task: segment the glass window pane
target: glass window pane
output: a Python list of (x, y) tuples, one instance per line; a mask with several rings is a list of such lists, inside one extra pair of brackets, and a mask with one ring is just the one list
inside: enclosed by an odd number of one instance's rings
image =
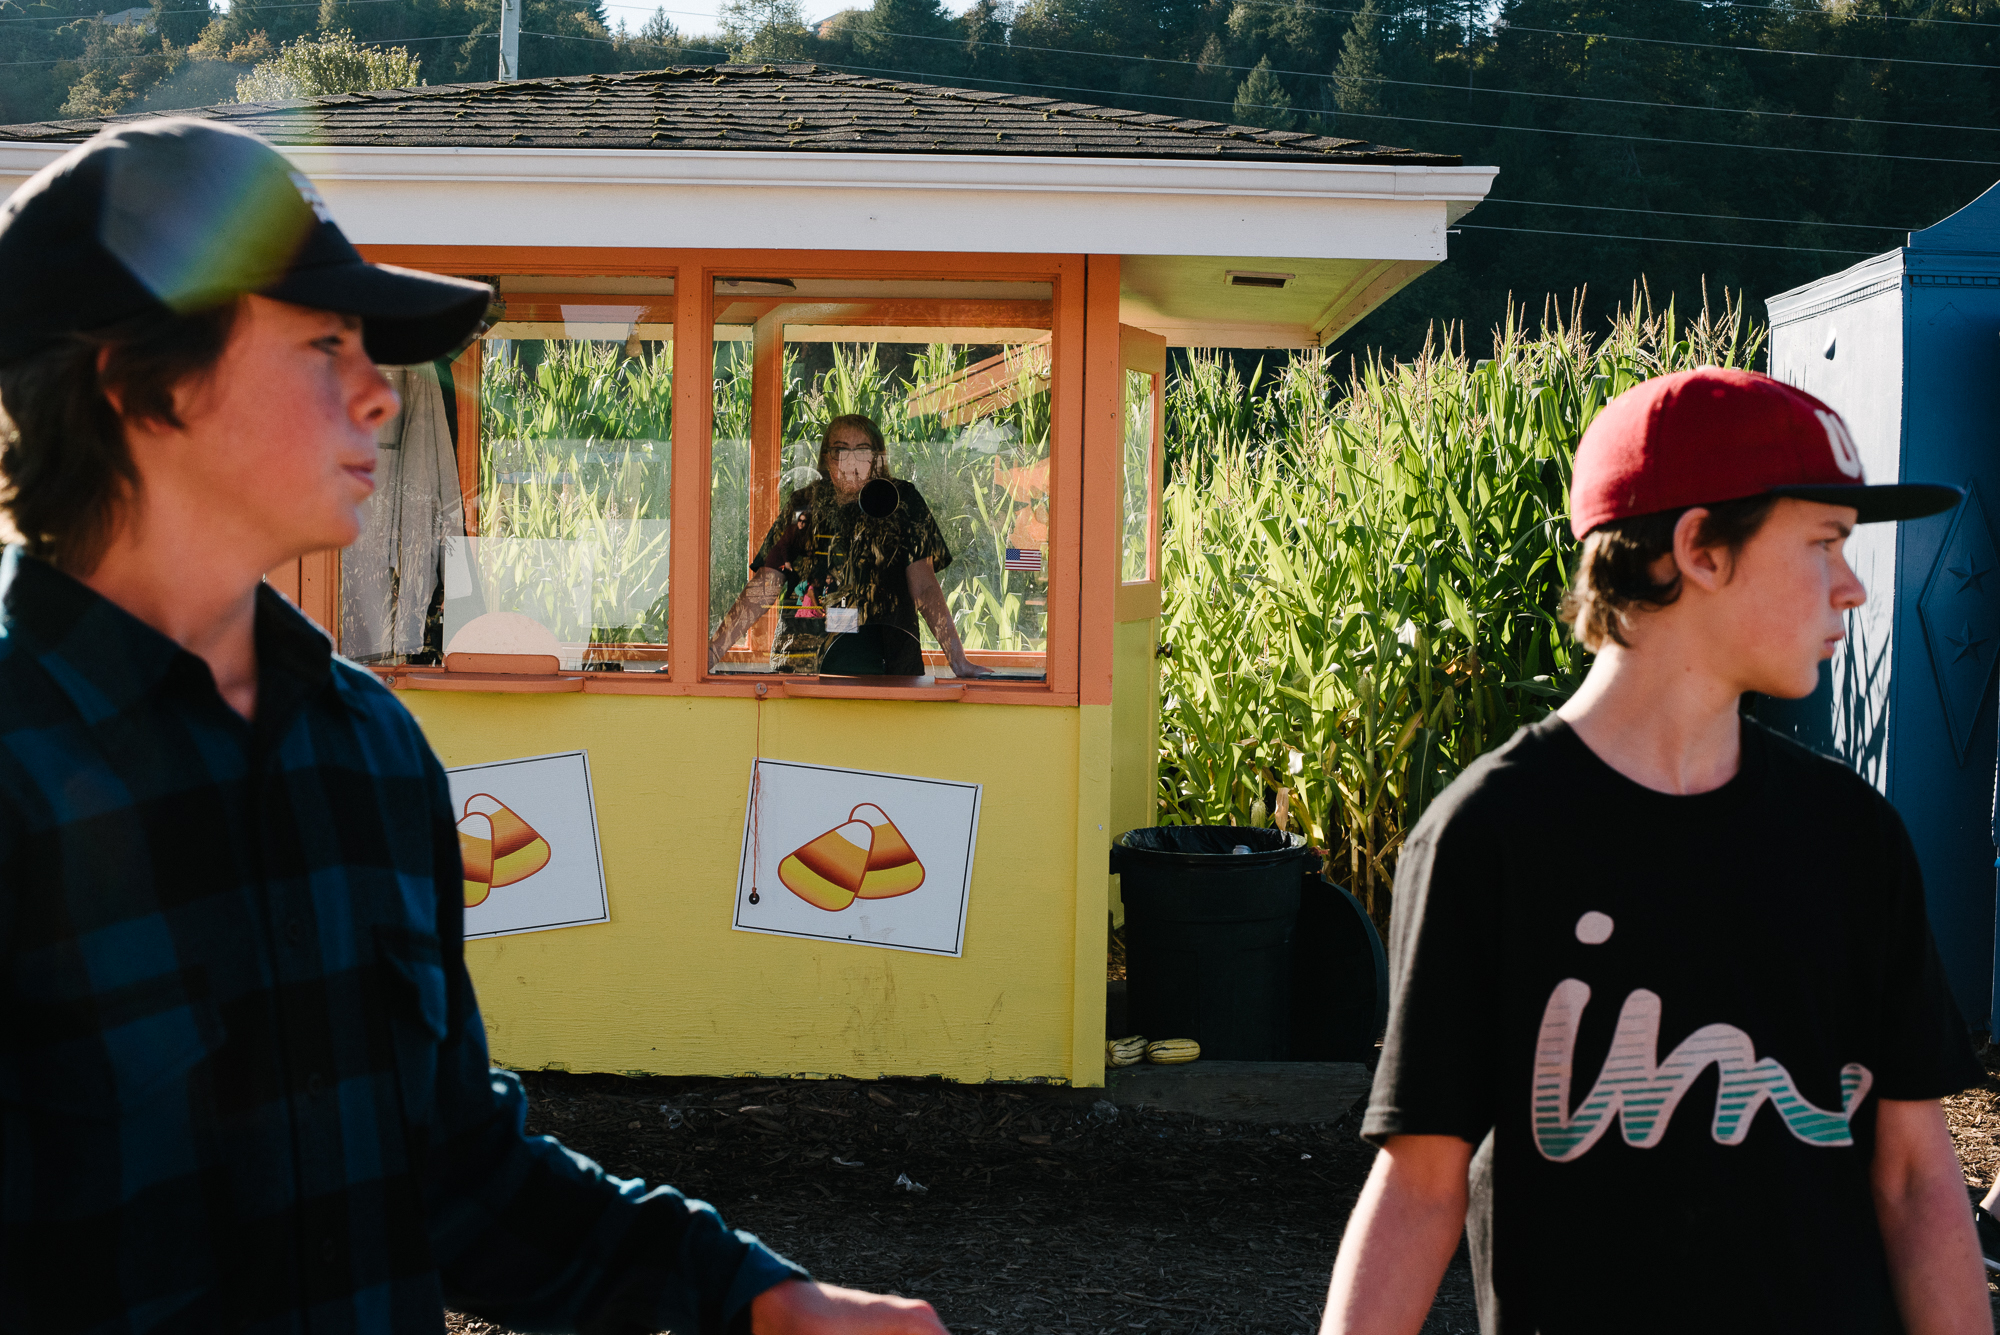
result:
[[(713, 622), (741, 596), (750, 578), (747, 554), (750, 550), (749, 462), (754, 370), (751, 325), (717, 325), (714, 330), (714, 400), (711, 437), (710, 600), (710, 615)], [(760, 640), (768, 651), (769, 627), (763, 625)]]
[(400, 411), (379, 431), (375, 492), (364, 513), (360, 537), (341, 554), (341, 652), (360, 663), (439, 662), (443, 644), (441, 615), (448, 543), (462, 540), (464, 525), (450, 363), (381, 368), (399, 395)]
[(554, 655), (562, 669), (664, 670), (668, 635), (673, 351), (670, 298), (609, 293), (508, 292), (505, 315), (454, 368), (460, 378), (461, 444), (476, 455), (476, 466), (459, 470), (465, 498), (458, 521), (440, 543), (435, 645), (438, 651)]
[(984, 300), (954, 292), (949, 299), (762, 300), (718, 285), (711, 575), (712, 656), (719, 671), (946, 677), (965, 671), (1039, 680), (1045, 672), (1049, 562), (1050, 303), (1039, 295)]
[(1123, 523), (1121, 581), (1142, 582), (1154, 577), (1151, 567), (1151, 540), (1154, 455), (1154, 425), (1156, 418), (1156, 377), (1150, 373), (1128, 369), (1125, 373), (1122, 505)]

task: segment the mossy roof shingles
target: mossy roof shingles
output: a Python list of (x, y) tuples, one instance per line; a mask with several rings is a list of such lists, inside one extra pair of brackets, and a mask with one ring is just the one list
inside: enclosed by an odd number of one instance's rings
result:
[[(176, 113), (224, 121), (286, 145), (701, 149), (1098, 157), (1456, 166), (1458, 156), (1415, 152), (1359, 140), (1178, 118), (1056, 99), (946, 87), (843, 74), (808, 65), (734, 65), (375, 91), (284, 103), (232, 104)], [(0, 126), (0, 142), (82, 142), (105, 126), (143, 118), (123, 116)]]

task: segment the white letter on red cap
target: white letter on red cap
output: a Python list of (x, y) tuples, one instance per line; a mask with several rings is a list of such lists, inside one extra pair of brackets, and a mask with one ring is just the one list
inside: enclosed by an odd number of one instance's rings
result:
[(1856, 446), (1843, 420), (1836, 413), (1816, 408), (1815, 413), (1826, 432), (1835, 463), (1843, 475), (1857, 479), (1863, 476), (1863, 466)]

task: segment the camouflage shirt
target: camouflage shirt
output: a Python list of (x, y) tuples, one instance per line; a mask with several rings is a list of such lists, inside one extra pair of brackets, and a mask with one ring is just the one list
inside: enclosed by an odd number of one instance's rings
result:
[(859, 624), (894, 628), (886, 637), (893, 670), (922, 673), (919, 616), (905, 576), (908, 565), (927, 558), (938, 572), (949, 566), (953, 557), (921, 493), (908, 481), (893, 481), (901, 504), (885, 520), (865, 517), (857, 502), (840, 503), (830, 482), (821, 480), (788, 495), (751, 565), (751, 573), (766, 567), (780, 570), (785, 582), (779, 599), (780, 625), (772, 650), (772, 670), (816, 674), (827, 639), (827, 608), (856, 608)]

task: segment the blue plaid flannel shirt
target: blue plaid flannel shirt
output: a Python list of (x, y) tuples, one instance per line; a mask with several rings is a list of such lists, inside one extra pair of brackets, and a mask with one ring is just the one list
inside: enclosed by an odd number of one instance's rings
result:
[(613, 1178), (554, 1140), (524, 1134), (524, 1092), (512, 1074), (493, 1070), (463, 957), (461, 869), (444, 773), (411, 717), (370, 674), (334, 658), (325, 636), (272, 590), (260, 589), (255, 630), (260, 677), (254, 725), (226, 707), (204, 662), (75, 581), (13, 548), (0, 561), (0, 1045), (0, 1332), (346, 1333), (441, 1332), (446, 1304), (525, 1331), (747, 1331), (750, 1299), (802, 1271), (673, 1189)]

